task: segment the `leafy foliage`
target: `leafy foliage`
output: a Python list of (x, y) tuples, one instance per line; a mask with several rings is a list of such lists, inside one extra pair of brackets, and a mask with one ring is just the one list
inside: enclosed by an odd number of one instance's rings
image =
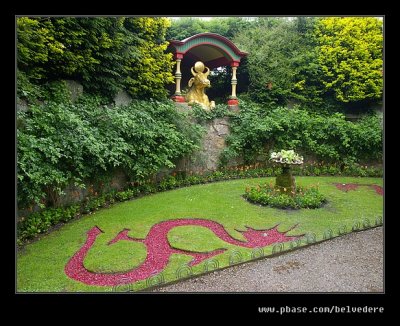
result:
[(138, 52), (138, 59), (130, 60), (125, 65), (128, 75), (125, 81), (128, 91), (134, 98), (164, 98), (167, 94), (165, 85), (174, 81), (172, 70), (174, 63), (172, 60), (172, 53), (167, 54), (164, 52), (167, 48), (168, 44), (165, 40), (165, 36), (167, 29), (170, 25), (169, 21), (165, 18), (149, 18), (142, 17), (138, 18), (127, 18), (125, 21), (125, 28), (133, 35), (140, 38), (134, 44)]
[(337, 100), (343, 102), (350, 102), (366, 100), (380, 100), (382, 95), (383, 83), (382, 71), (383, 67), (383, 42), (382, 21), (372, 17), (346, 17), (342, 18), (336, 17), (332, 17), (319, 20), (315, 33), (319, 44), (318, 55), (319, 63), (323, 72), (323, 83), (326, 88), (333, 91)]
[(200, 136), (200, 128), (195, 125), (184, 123), (184, 115), (177, 112), (172, 102), (142, 101), (134, 101), (128, 106), (109, 108), (103, 105), (99, 98), (87, 97), (74, 104), (65, 102), (61, 103), (49, 101), (42, 105), (32, 106), (28, 112), (18, 112), (18, 118), (21, 123), (17, 131), (18, 149), (18, 200), (20, 207), (29, 205), (33, 202), (38, 203), (49, 194), (61, 194), (63, 188), (72, 182), (84, 188), (84, 180), (93, 179), (98, 175), (103, 175), (117, 167), (121, 168), (134, 179), (140, 180), (156, 172), (162, 167), (174, 167), (173, 160), (195, 149)]
[(258, 19), (255, 23), (250, 24), (247, 29), (234, 35), (233, 41), (241, 48), (249, 52), (247, 69), (250, 81), (249, 92), (252, 99), (260, 103), (284, 105), (289, 102), (295, 101), (312, 108), (329, 108), (334, 110), (355, 109), (363, 109), (381, 100), (383, 79), (382, 74), (382, 47), (383, 43), (382, 26), (382, 21), (373, 17), (355, 18), (319, 18), (299, 17), (292, 19), (267, 17)]
[(64, 53), (65, 45), (57, 40), (55, 38), (55, 28), (50, 19), (42, 19), (23, 17), (17, 18), (17, 36), (18, 40), (17, 45), (17, 55), (18, 67), (23, 71), (27, 72), (29, 78), (40, 79), (44, 77), (46, 73), (46, 66), (51, 58)]
[(261, 107), (253, 103), (247, 103), (241, 100), (240, 104), (241, 110), (239, 114), (231, 119), (231, 134), (227, 139), (228, 147), (223, 154), (222, 161), (224, 163), (241, 154), (247, 163), (254, 162), (258, 155), (267, 153), (272, 148), (277, 150), (291, 148), (305, 155), (328, 161), (360, 161), (364, 159), (380, 160), (382, 156), (382, 127), (380, 118), (375, 115), (366, 115), (356, 123), (346, 121), (345, 116), (340, 113), (328, 115), (317, 114), (300, 108), (290, 109), (280, 107), (273, 109), (266, 107)]
[[(249, 52), (247, 68), (250, 80), (249, 92), (254, 100), (262, 103), (277, 104), (283, 105), (291, 98), (301, 98), (306, 95), (307, 99), (311, 97), (305, 91), (306, 87), (308, 92), (310, 92), (306, 84), (309, 74), (316, 74), (317, 67), (312, 66), (313, 47), (312, 40), (309, 36), (309, 30), (312, 28), (314, 20), (310, 19), (307, 24), (303, 23), (302, 28), (299, 29), (297, 20), (291, 20), (267, 17), (268, 18), (260, 18), (249, 28), (236, 34), (233, 40), (241, 49)], [(316, 95), (314, 90), (313, 95)]]
[(263, 185), (259, 185), (255, 187), (247, 187), (244, 196), (250, 202), (272, 207), (284, 209), (289, 208), (295, 209), (306, 208), (310, 208), (312, 209), (321, 207), (322, 204), (326, 202), (325, 196), (319, 192), (317, 186), (304, 187), (298, 186), (292, 195), (285, 194), (271, 184), (267, 184)]
[(216, 17), (208, 21), (202, 20), (198, 18), (190, 17), (182, 17), (178, 19), (171, 22), (171, 27), (167, 33), (167, 39), (172, 40), (182, 40), (196, 34), (203, 33), (207, 32), (219, 34), (228, 38), (232, 37), (239, 31), (244, 29), (248, 27), (252, 23), (248, 19), (241, 17)]
[(189, 114), (190, 114), (198, 121), (196, 122), (202, 123), (213, 120), (217, 118), (222, 118), (226, 116), (232, 116), (232, 113), (230, 112), (225, 104), (217, 104), (214, 108), (210, 110), (206, 110), (198, 104), (197, 105), (196, 103), (192, 105), (192, 109)]
[(53, 80), (66, 79), (73, 79), (82, 82), (86, 92), (103, 95), (111, 99), (124, 85), (133, 97), (138, 98), (151, 97), (155, 98), (166, 97), (165, 85), (173, 81), (171, 54), (164, 53), (167, 46), (165, 35), (170, 20), (163, 18), (139, 17), (141, 18), (107, 17), (84, 18), (80, 17), (52, 17), (34, 18), (22, 17), (17, 19), (17, 45), (18, 69), (25, 73), (28, 79), (42, 83)]
[(31, 82), (25, 73), (19, 70), (17, 70), (16, 86), (17, 96), (21, 99), (25, 99), (29, 103), (35, 103), (39, 100), (43, 100), (45, 97), (45, 93), (44, 88), (36, 84)]

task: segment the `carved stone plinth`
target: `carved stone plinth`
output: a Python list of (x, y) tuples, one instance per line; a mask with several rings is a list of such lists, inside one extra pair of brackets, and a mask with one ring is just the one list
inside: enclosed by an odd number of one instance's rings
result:
[(276, 179), (275, 188), (279, 190), (281, 192), (292, 196), (295, 191), (295, 179), (292, 174), (290, 166), (282, 166), (282, 173), (276, 177)]

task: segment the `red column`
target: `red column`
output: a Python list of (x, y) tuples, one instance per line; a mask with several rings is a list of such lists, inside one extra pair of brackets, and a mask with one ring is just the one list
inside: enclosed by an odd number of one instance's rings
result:
[(180, 82), (181, 84), (181, 79), (182, 75), (180, 69), (181, 60), (183, 59), (183, 54), (178, 52), (176, 53), (175, 54), (176, 66), (175, 79), (176, 85), (176, 89), (175, 93), (172, 97), (173, 101), (178, 102), (185, 102), (185, 98), (181, 95), (181, 88)]
[(236, 94), (236, 89), (237, 83), (236, 72), (238, 65), (239, 67), (239, 63), (238, 61), (234, 61), (231, 63), (232, 71), (232, 77), (231, 82), (232, 88), (232, 92), (230, 96), (228, 101), (228, 105), (238, 105), (238, 100)]

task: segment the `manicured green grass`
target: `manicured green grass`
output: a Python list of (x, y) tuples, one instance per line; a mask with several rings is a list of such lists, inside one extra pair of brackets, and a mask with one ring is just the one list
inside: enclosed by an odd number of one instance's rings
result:
[[(94, 245), (89, 252), (84, 262), (86, 268), (91, 271), (105, 273), (123, 272), (140, 265), (146, 257), (146, 250), (143, 244), (135, 242), (120, 241), (111, 246), (105, 245), (122, 230), (126, 228), (130, 229), (129, 236), (137, 238), (145, 238), (152, 225), (164, 220), (183, 218), (196, 218), (209, 219), (221, 223), (233, 238), (245, 240), (242, 234), (235, 230), (245, 230), (245, 225), (258, 229), (267, 229), (279, 224), (279, 231), (285, 231), (297, 224), (297, 228), (288, 232), (287, 235), (296, 235), (314, 232), (318, 241), (322, 241), (325, 230), (331, 229), (334, 236), (338, 236), (338, 229), (345, 224), (349, 232), (356, 221), (368, 217), (374, 226), (376, 216), (383, 215), (383, 197), (375, 193), (372, 188), (361, 186), (355, 190), (344, 192), (337, 189), (332, 183), (353, 183), (382, 185), (382, 179), (375, 178), (323, 177), (296, 177), (296, 183), (306, 186), (319, 183), (319, 191), (327, 197), (328, 203), (318, 209), (284, 210), (253, 205), (242, 198), (246, 187), (275, 180), (272, 178), (247, 179), (193, 186), (165, 192), (118, 204), (67, 224), (58, 230), (27, 246), (17, 256), (17, 291), (28, 292), (36, 291), (45, 292), (74, 292), (113, 291), (111, 286), (90, 286), (69, 278), (64, 272), (64, 268), (68, 261), (86, 241), (86, 232), (95, 225), (105, 232), (98, 236)], [(196, 226), (180, 226), (171, 230), (168, 235), (169, 242), (176, 248), (205, 252), (220, 248), (228, 248), (225, 252), (212, 258), (218, 260), (220, 268), (229, 265), (229, 258), (233, 250), (239, 251), (244, 261), (251, 259), (251, 249), (234, 246), (223, 241), (207, 228)], [(162, 273), (166, 282), (176, 281), (176, 270), (191, 261), (192, 257), (174, 253), (170, 258), (169, 263)], [(146, 288), (146, 281), (139, 281), (128, 287), (136, 291)], [(202, 273), (204, 269), (204, 262), (192, 268), (194, 274)], [(272, 254), (272, 245), (263, 249), (266, 256)]]

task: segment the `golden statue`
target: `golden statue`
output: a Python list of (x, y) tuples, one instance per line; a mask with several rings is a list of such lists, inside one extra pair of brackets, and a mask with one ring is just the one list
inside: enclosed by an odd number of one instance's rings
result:
[[(200, 104), (203, 108), (207, 110), (211, 109), (215, 107), (215, 101), (209, 101), (208, 97), (205, 93), (205, 88), (211, 87), (210, 82), (207, 78), (210, 72), (210, 69), (204, 65), (204, 63), (198, 60), (192, 68), (191, 66), (191, 70), (193, 77), (188, 81), (189, 90), (185, 97), (186, 100), (189, 105), (196, 103)], [(206, 72), (203, 70), (206, 69)]]

